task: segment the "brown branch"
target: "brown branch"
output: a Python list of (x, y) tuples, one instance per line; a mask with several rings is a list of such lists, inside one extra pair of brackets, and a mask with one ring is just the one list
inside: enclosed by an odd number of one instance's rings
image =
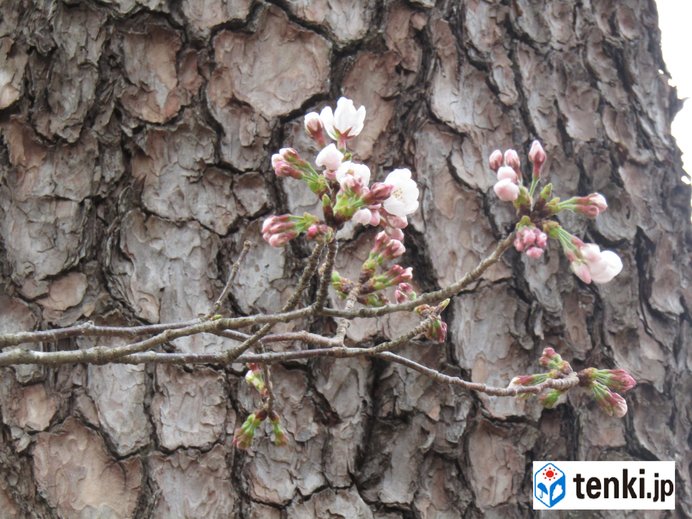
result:
[(95, 336), (100, 337), (108, 336), (115, 337), (134, 337), (162, 332), (169, 329), (183, 328), (199, 323), (199, 319), (180, 322), (130, 326), (101, 326), (88, 322), (70, 327), (49, 330), (9, 333), (0, 336), (0, 349), (25, 343), (52, 342), (70, 338)]

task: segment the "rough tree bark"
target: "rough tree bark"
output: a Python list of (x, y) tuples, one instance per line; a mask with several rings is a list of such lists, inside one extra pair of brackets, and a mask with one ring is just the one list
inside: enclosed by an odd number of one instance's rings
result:
[[(491, 195), (492, 176), (484, 159), (493, 148), (517, 147), (523, 155), (533, 137), (544, 142), (552, 182), (563, 197), (598, 190), (607, 196), (611, 208), (595, 222), (566, 217), (571, 230), (621, 254), (625, 271), (607, 286), (586, 286), (570, 274), (556, 246), (543, 261), (530, 262), (511, 251), (483, 283), (454, 300), (445, 314), (451, 330), (447, 345), (411, 344), (405, 353), (422, 362), (482, 382), (505, 385), (514, 374), (531, 372), (543, 346), (552, 345), (577, 367), (616, 365), (630, 370), (638, 381), (626, 419), (607, 418), (577, 392), (555, 410), (543, 411), (534, 400), (492, 399), (441, 386), (404, 368), (361, 359), (296, 362), (274, 368), (278, 405), (290, 436), (289, 448), (278, 448), (262, 437), (248, 453), (235, 452), (229, 442), (234, 428), (253, 408), (255, 396), (241, 383), (241, 365), (225, 369), (121, 365), (5, 368), (0, 377), (0, 513), (1, 517), (320, 517), (530, 517), (530, 462), (535, 459), (676, 459), (678, 516), (690, 516), (692, 350), (689, 188), (682, 184), (680, 154), (670, 136), (670, 122), (679, 105), (661, 57), (655, 1), (414, 0), (400, 1), (103, 0), (99, 2), (6, 0), (0, 2), (1, 261), (0, 332), (66, 325), (86, 320), (102, 323), (168, 322), (208, 313), (245, 238), (257, 242), (241, 267), (228, 315), (278, 309), (309, 250), (301, 244), (277, 251), (258, 239), (262, 216), (315, 205), (295, 184), (277, 182), (270, 170), (269, 155), (287, 142), (304, 151), (312, 149), (302, 132), (302, 115), (345, 94), (367, 107), (368, 117), (356, 151), (379, 175), (395, 166), (411, 166), (422, 186), (422, 205), (408, 232), (409, 256), (422, 289), (444, 286), (473, 266), (510, 228), (513, 214)], [(399, 316), (352, 325), (351, 338), (382, 337), (416, 322)], [(351, 235), (336, 268), (347, 272), (366, 251), (371, 234)], [(201, 336), (175, 341), (180, 351), (214, 351), (229, 344), (224, 338)], [(46, 350), (85, 347), (94, 341), (83, 339), (41, 346)]]

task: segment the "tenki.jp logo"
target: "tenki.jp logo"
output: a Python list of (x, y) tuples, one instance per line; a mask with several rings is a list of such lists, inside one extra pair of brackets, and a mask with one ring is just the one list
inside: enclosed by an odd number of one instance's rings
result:
[(534, 475), (534, 495), (542, 503), (549, 508), (551, 508), (565, 497), (565, 493), (566, 477), (564, 472), (551, 463), (549, 463), (537, 471)]

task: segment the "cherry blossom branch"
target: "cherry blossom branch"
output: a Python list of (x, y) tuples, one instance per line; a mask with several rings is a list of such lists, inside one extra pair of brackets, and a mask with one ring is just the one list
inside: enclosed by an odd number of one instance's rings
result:
[(493, 265), (498, 262), (501, 257), (512, 245), (515, 233), (511, 233), (500, 241), (491, 254), (479, 262), (477, 266), (457, 281), (445, 288), (419, 295), (415, 300), (397, 304), (390, 304), (373, 308), (365, 307), (354, 310), (344, 310), (326, 308), (319, 312), (323, 315), (333, 317), (354, 318), (358, 317), (363, 318), (381, 316), (397, 312), (410, 311), (423, 304), (430, 303), (436, 303), (456, 295), (476, 281)]
[[(455, 295), (481, 277), (485, 271), (499, 260), (502, 255), (512, 244), (513, 235), (511, 234), (498, 244), (491, 254), (479, 262), (477, 266), (456, 282), (444, 289), (422, 294), (414, 301), (398, 304), (391, 304), (375, 308), (362, 308), (354, 310), (321, 308), (315, 303), (310, 306), (296, 310), (281, 311), (274, 314), (256, 314), (248, 316), (223, 318), (210, 321), (203, 321), (199, 319), (171, 323), (131, 326), (100, 326), (89, 322), (70, 327), (49, 330), (9, 333), (0, 335), (0, 349), (26, 343), (51, 342), (78, 337), (135, 337), (177, 329), (191, 332), (174, 338), (206, 332), (215, 333), (237, 329), (249, 326), (283, 322), (287, 322), (315, 314), (333, 317), (353, 318), (358, 317), (373, 317), (411, 310), (423, 303), (437, 302), (445, 298)], [(333, 258), (336, 253), (336, 249), (329, 249), (334, 250), (333, 254), (328, 253), (324, 265), (333, 264)], [(318, 247), (320, 251), (314, 261), (318, 260), (321, 247), (317, 245), (307, 263), (311, 263)], [(298, 286), (305, 285), (301, 291), (305, 289), (310, 276), (302, 282), (303, 275)], [(318, 297), (323, 286), (326, 299), (326, 288), (328, 282), (318, 289)], [(201, 330), (194, 326), (205, 323)], [(78, 359), (73, 362), (83, 362)]]

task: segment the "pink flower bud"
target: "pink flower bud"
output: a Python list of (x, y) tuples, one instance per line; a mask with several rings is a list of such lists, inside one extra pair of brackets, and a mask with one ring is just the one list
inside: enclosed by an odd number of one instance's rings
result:
[(570, 265), (572, 272), (582, 281), (587, 284), (591, 284), (591, 275), (587, 265), (584, 263), (580, 263), (574, 260)]
[(303, 176), (301, 172), (289, 163), (279, 154), (273, 154), (272, 157), (272, 166), (274, 170), (276, 175), (280, 177), (289, 177), (301, 180)]
[(386, 272), (385, 276), (387, 279), (387, 285), (392, 286), (400, 284), (400, 283), (409, 282), (412, 280), (412, 267), (405, 268), (399, 265), (394, 265)]
[(503, 163), (503, 157), (502, 153), (498, 148), (490, 154), (489, 159), (489, 163), (490, 167), (493, 171), (497, 171), (501, 167)]
[[(407, 227), (408, 223), (407, 219), (404, 215), (404, 217), (392, 215), (389, 215), (387, 219), (387, 223), (392, 227), (396, 229), (402, 229)], [(391, 237), (402, 240), (393, 234), (389, 233)]]
[(613, 392), (601, 383), (596, 381), (591, 384), (592, 394), (601, 409), (609, 415), (621, 418), (625, 416), (627, 412), (627, 404), (624, 398), (620, 395)]
[(590, 205), (592, 205), (598, 208), (600, 212), (604, 212), (608, 207), (607, 202), (604, 196), (599, 193), (592, 193), (586, 197), (589, 201)]
[(544, 251), (542, 248), (536, 247), (530, 247), (530, 248), (526, 250), (526, 255), (533, 259), (538, 259), (542, 256)]
[(524, 375), (518, 376), (513, 378), (510, 384), (512, 386), (530, 386), (540, 384), (548, 379), (548, 375), (544, 373), (538, 373), (540, 374), (528, 375)]
[(515, 201), (518, 198), (520, 189), (519, 190), (519, 186), (509, 179), (502, 179), (495, 184), (493, 188), (495, 193), (500, 200), (507, 202)]
[(515, 248), (518, 252), (523, 252), (524, 250), (524, 243), (522, 239), (517, 235), (514, 240), (513, 244)]
[(540, 171), (546, 159), (546, 154), (541, 145), (539, 141), (534, 140), (531, 146), (528, 156), (533, 165), (533, 177), (537, 179), (540, 175)]
[(388, 228), (388, 234), (394, 239), (398, 239), (396, 240), (403, 241), (404, 239), (404, 235), (403, 231), (399, 228)]
[(508, 166), (501, 166), (497, 171), (497, 179), (499, 180), (508, 179), (515, 183), (519, 182), (517, 174), (514, 169)]
[(406, 249), (402, 242), (398, 240), (391, 239), (389, 243), (386, 247), (383, 255), (386, 260), (391, 260), (401, 256), (405, 253)]
[(272, 216), (266, 219), (263, 224), (262, 231), (263, 238), (273, 247), (281, 247), (291, 240), (298, 236), (299, 232), (296, 222), (296, 218), (291, 215), (282, 215), (278, 216)]
[(306, 238), (309, 240), (313, 240), (322, 238), (330, 236), (332, 233), (332, 229), (325, 224), (313, 224), (308, 227), (306, 234)]
[(373, 184), (370, 189), (368, 193), (363, 197), (363, 201), (368, 205), (382, 204), (386, 200), (390, 197), (395, 188), (394, 185), (378, 182)]
[(600, 213), (597, 207), (588, 205), (578, 205), (575, 207), (575, 211), (589, 218), (596, 218)]
[(594, 218), (607, 209), (607, 202), (604, 196), (599, 193), (593, 193), (584, 197), (576, 197), (572, 199), (576, 205), (574, 206), (574, 210), (591, 218)]
[(416, 298), (416, 294), (414, 291), (412, 286), (408, 283), (400, 283), (394, 293), (395, 301), (400, 304)]
[(364, 208), (357, 211), (354, 214), (352, 218), (353, 221), (362, 225), (368, 225), (370, 222), (372, 217), (372, 213), (368, 208)]
[(545, 248), (547, 244), (547, 236), (544, 232), (537, 230), (536, 236), (536, 240), (535, 242), (537, 246), (541, 248)]
[(518, 155), (516, 151), (511, 149), (505, 151), (504, 157), (504, 161), (506, 165), (512, 168), (519, 174), (520, 172), (520, 160)]
[(319, 115), (315, 112), (311, 112), (305, 115), (304, 124), (306, 133), (322, 147), (324, 146), (326, 139), (323, 125)]
[(438, 318), (432, 321), (425, 334), (428, 339), (441, 343), (445, 342), (448, 328), (446, 323)]
[(635, 387), (637, 383), (633, 377), (624, 369), (616, 369), (612, 370), (595, 370), (594, 379), (608, 387), (611, 390), (624, 393)]
[(543, 351), (541, 356), (539, 360), (539, 364), (544, 367), (550, 369), (556, 369), (561, 370), (566, 363), (556, 351), (551, 347), (546, 347)]

